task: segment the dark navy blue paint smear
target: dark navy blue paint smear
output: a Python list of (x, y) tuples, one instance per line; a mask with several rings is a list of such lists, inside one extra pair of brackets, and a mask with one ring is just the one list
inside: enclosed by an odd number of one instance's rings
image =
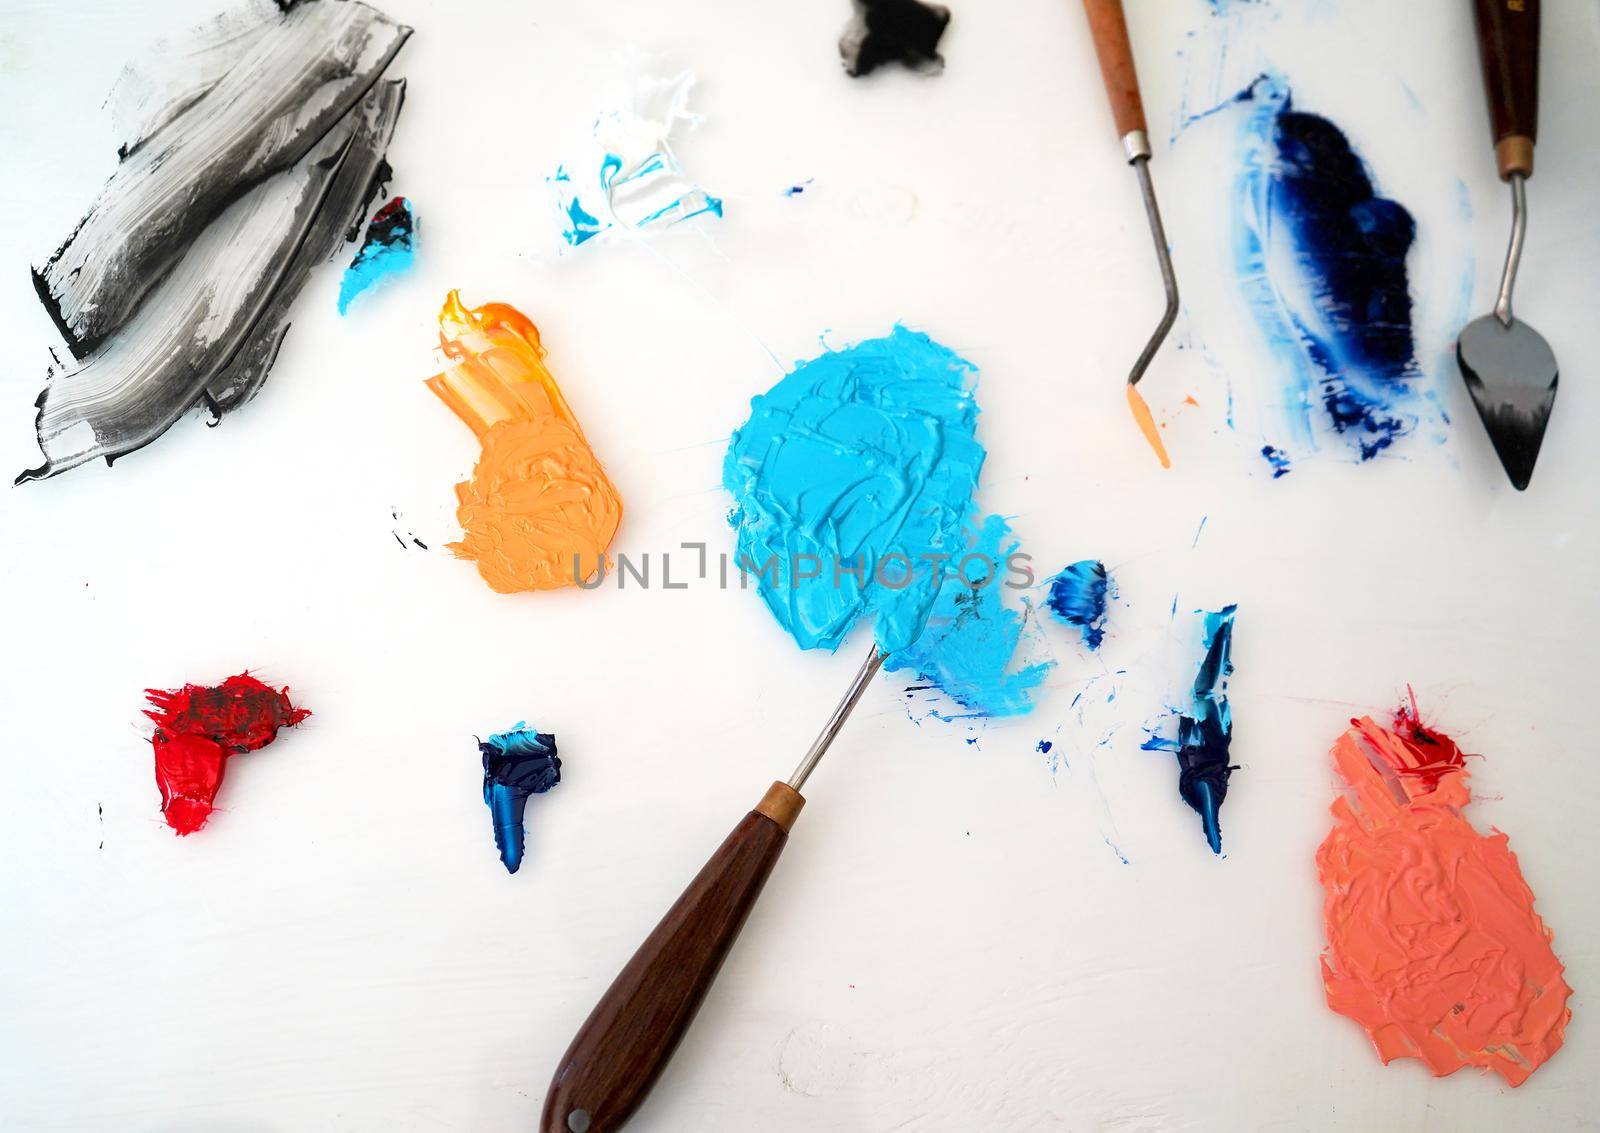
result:
[(1205, 614), (1203, 646), (1205, 653), (1192, 686), (1190, 709), (1179, 714), (1177, 740), (1154, 736), (1141, 745), (1146, 750), (1174, 751), (1180, 768), (1179, 792), (1184, 801), (1201, 816), (1205, 835), (1214, 853), (1221, 854), (1220, 813), (1232, 771), (1238, 768), (1228, 763), (1231, 740), (1231, 712), (1226, 689), (1227, 678), (1232, 672), (1231, 643), (1236, 605), (1230, 604), (1218, 612)]
[(1101, 561), (1085, 560), (1067, 566), (1051, 580), (1047, 601), (1048, 608), (1058, 617), (1069, 624), (1078, 627), (1089, 649), (1098, 649), (1103, 640), (1109, 584), (1107, 572)]
[(1273, 200), (1275, 217), (1288, 226), (1323, 319), (1322, 327), (1298, 326), (1316, 363), (1329, 378), (1323, 385), (1322, 400), (1336, 431), (1357, 435), (1363, 458), (1370, 458), (1410, 427), (1389, 409), (1389, 399), (1341, 378), (1352, 369), (1364, 370), (1374, 381), (1404, 384), (1417, 375), (1406, 259), (1417, 232), (1412, 215), (1398, 202), (1377, 195), (1364, 165), (1341, 130), (1325, 117), (1293, 110), (1287, 99), (1275, 122), (1274, 137), (1278, 155)]
[(526, 802), (531, 795), (544, 793), (559, 783), (561, 763), (553, 734), (530, 732), (520, 724), (508, 733), (495, 734), (479, 744), (484, 770), (483, 790), (485, 802), (491, 810), (497, 849), (508, 871), (515, 874), (521, 864), (525, 843), (524, 818)]

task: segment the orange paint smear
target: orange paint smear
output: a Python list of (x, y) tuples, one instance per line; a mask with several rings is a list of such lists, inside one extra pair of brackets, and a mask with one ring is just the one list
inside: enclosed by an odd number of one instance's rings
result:
[(1155, 452), (1163, 468), (1171, 469), (1171, 461), (1159, 434), (1159, 430), (1148, 405), (1133, 383), (1126, 384), (1127, 398), (1131, 411), (1145, 438)]
[(1534, 898), (1503, 833), (1480, 834), (1460, 813), (1470, 800), (1463, 754), (1451, 739), (1422, 725), (1413, 708), (1397, 715), (1394, 731), (1360, 718), (1331, 748), (1334, 765), (1352, 791), (1331, 806), (1336, 823), (1317, 853), (1318, 874), (1326, 890), (1324, 915), (1328, 944), (1321, 965), (1328, 1004), (1364, 1026), (1384, 1063), (1406, 1056), (1421, 1059), (1436, 1077), (1470, 1066), (1491, 1068), (1515, 1088), (1559, 1049), (1570, 1013), (1563, 966), (1551, 947), (1551, 933), (1534, 910)]
[(448, 545), (457, 556), (474, 561), (486, 582), (501, 594), (570, 586), (596, 573), (621, 521), (622, 503), (546, 366), (538, 328), (514, 307), (493, 303), (467, 310), (456, 291), (450, 291), (440, 315), (441, 351), (448, 367), (426, 383), (478, 436), (483, 449), (471, 480), (457, 484), (458, 518), (465, 532), (462, 541)]

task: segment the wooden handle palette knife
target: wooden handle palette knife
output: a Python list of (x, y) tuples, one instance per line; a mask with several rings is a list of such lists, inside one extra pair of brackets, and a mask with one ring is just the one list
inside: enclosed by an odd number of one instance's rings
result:
[(1496, 163), (1500, 178), (1510, 186), (1513, 206), (1513, 225), (1494, 311), (1469, 323), (1458, 336), (1457, 357), (1463, 378), (1494, 448), (1512, 484), (1519, 491), (1528, 487), (1552, 410), (1558, 382), (1557, 360), (1545, 339), (1527, 323), (1512, 316), (1512, 298), (1525, 238), (1527, 214), (1525, 182), (1533, 175), (1537, 121), (1540, 0), (1472, 0)]
[(614, 1133), (637, 1111), (684, 1037), (778, 859), (805, 800), (799, 792), (886, 659), (875, 645), (844, 697), (788, 782), (774, 782), (757, 805), (738, 823), (631, 958), (595, 1006), (560, 1061), (548, 1089), (539, 1126), (540, 1133)]
[(1113, 120), (1128, 162), (1135, 170), (1157, 255), (1165, 293), (1165, 307), (1161, 319), (1134, 364), (1127, 379), (1126, 394), (1133, 416), (1164, 468), (1170, 468), (1170, 460), (1151, 412), (1137, 386), (1175, 321), (1179, 306), (1179, 292), (1149, 167), (1152, 154), (1140, 90), (1121, 0), (1083, 0)]

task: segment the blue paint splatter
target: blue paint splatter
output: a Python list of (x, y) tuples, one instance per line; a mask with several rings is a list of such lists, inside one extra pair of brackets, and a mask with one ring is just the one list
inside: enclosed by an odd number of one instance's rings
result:
[(1110, 585), (1108, 575), (1103, 563), (1096, 560), (1084, 560), (1068, 566), (1052, 578), (1046, 604), (1050, 611), (1065, 622), (1078, 628), (1088, 649), (1095, 650), (1102, 644)]
[(524, 814), (527, 799), (534, 794), (542, 794), (559, 783), (561, 766), (554, 735), (526, 730), (525, 722), (520, 722), (505, 733), (493, 734), (479, 744), (484, 771), (483, 792), (485, 802), (491, 810), (495, 840), (501, 859), (510, 873), (517, 872), (524, 854)]
[(1325, 424), (1367, 461), (1413, 431), (1428, 408), (1417, 387), (1422, 377), (1415, 355), (1406, 260), (1415, 238), (1415, 223), (1405, 207), (1376, 193), (1370, 174), (1342, 131), (1327, 118), (1295, 109), (1283, 77), (1266, 73), (1240, 96), (1252, 106), (1242, 128), (1242, 171), (1237, 183), (1240, 202), (1235, 238), (1235, 259), (1252, 312), (1290, 378), (1290, 423), (1296, 444), (1315, 449), (1314, 411), (1320, 406)]
[(1032, 710), (1034, 693), (1053, 665), (1048, 660), (1012, 669), (1028, 614), (1003, 604), (1005, 566), (1018, 547), (1003, 516), (989, 515), (972, 531), (966, 552), (945, 575), (922, 635), (906, 648), (890, 654), (884, 666), (889, 671), (912, 670), (968, 711), (961, 713), (934, 713), (943, 720), (1022, 715)]
[(669, 141), (678, 124), (691, 126), (700, 120), (687, 109), (694, 78), (690, 72), (673, 75), (636, 75), (627, 106), (598, 114), (593, 129), (595, 173), (575, 176), (565, 163), (546, 179), (555, 196), (562, 224), (562, 238), (574, 248), (608, 232), (640, 233), (650, 229), (670, 227), (702, 215), (725, 216), (725, 202), (688, 178), (679, 164)]
[(1177, 738), (1152, 733), (1141, 746), (1143, 750), (1174, 752), (1180, 768), (1179, 792), (1184, 801), (1201, 816), (1204, 832), (1214, 853), (1221, 854), (1220, 812), (1234, 767), (1228, 763), (1232, 729), (1231, 710), (1227, 694), (1228, 677), (1232, 672), (1231, 643), (1237, 605), (1230, 604), (1215, 612), (1203, 612), (1203, 657), (1192, 685), (1190, 707), (1177, 713)]
[(337, 305), (339, 314), (343, 316), (355, 298), (384, 280), (409, 270), (414, 262), (416, 247), (416, 220), (411, 203), (407, 198), (397, 196), (376, 213), (369, 224), (363, 245), (342, 277)]
[(1261, 447), (1261, 455), (1268, 463), (1272, 470), (1272, 478), (1277, 479), (1288, 474), (1291, 470), (1291, 462), (1289, 456), (1281, 450), (1270, 444), (1266, 444)]
[(793, 184), (783, 190), (783, 195), (787, 197), (792, 198), (802, 195), (813, 182), (813, 178), (807, 178), (805, 181)]
[(1043, 754), (1049, 754), (1053, 746), (1053, 741), (1041, 739), (1037, 742), (1036, 751)]
[(803, 647), (836, 649), (858, 619), (872, 614), (877, 642), (889, 653), (915, 642), (942, 592), (936, 563), (960, 555), (967, 546), (965, 520), (986, 452), (974, 436), (978, 409), (973, 393), (975, 366), (925, 335), (897, 325), (891, 334), (803, 361), (766, 393), (753, 399), (750, 419), (733, 434), (724, 465), (724, 483), (736, 502), (737, 562), (779, 623)]

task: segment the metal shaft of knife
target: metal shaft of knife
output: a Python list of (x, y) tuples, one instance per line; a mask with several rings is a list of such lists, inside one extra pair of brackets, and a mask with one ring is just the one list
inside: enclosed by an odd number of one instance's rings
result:
[(837, 706), (824, 727), (788, 781), (788, 786), (799, 792), (846, 722), (871, 681), (885, 662), (885, 653), (874, 643), (869, 656), (858, 671), (845, 696)]
[(1525, 177), (1522, 173), (1513, 172), (1508, 179), (1511, 187), (1513, 202), (1513, 227), (1508, 247), (1494, 313), (1503, 325), (1508, 326), (1513, 322), (1512, 297), (1525, 240), (1527, 220)]
[(1179, 292), (1162, 220), (1149, 168), (1151, 152), (1145, 131), (1134, 131), (1123, 138), (1124, 147), (1137, 176), (1158, 260), (1166, 297), (1166, 306), (1161, 320), (1134, 364), (1128, 379), (1129, 385), (1137, 385), (1174, 323), (1179, 309)]

